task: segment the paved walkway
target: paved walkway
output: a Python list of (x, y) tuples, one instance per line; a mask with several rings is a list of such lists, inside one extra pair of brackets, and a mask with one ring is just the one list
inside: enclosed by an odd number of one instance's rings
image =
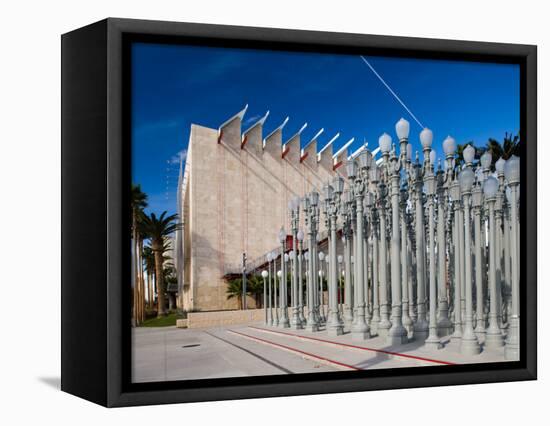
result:
[(303, 330), (294, 330), (271, 327), (259, 323), (210, 329), (178, 329), (174, 327), (133, 329), (133, 382), (142, 382), (283, 374), (386, 368), (419, 367), (425, 366), (504, 361), (504, 348), (492, 351), (487, 350), (476, 356), (460, 355), (458, 343), (443, 337), (444, 348), (439, 350), (427, 349), (422, 343), (414, 340), (400, 346), (388, 346), (382, 338), (376, 337), (360, 342), (352, 340), (349, 333), (335, 337), (328, 337), (325, 332), (309, 333)]

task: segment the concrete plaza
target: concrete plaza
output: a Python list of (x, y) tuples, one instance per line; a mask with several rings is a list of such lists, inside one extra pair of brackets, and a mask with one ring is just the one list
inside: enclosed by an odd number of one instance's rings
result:
[(133, 329), (133, 382), (145, 382), (267, 375), (372, 369), (452, 365), (457, 364), (495, 362), (504, 361), (504, 348), (485, 350), (480, 355), (468, 356), (462, 355), (459, 350), (459, 344), (447, 338), (442, 339), (444, 347), (438, 350), (427, 348), (422, 342), (414, 341), (398, 346), (388, 346), (385, 339), (376, 337), (360, 342), (353, 341), (349, 333), (336, 337), (327, 337), (325, 333), (309, 333), (303, 330), (294, 330), (269, 327), (261, 323), (252, 323), (245, 325), (198, 329), (178, 329), (174, 327)]

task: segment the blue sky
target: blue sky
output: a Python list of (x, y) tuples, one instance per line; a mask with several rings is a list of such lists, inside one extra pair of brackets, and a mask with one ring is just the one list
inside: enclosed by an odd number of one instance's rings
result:
[[(320, 53), (281, 52), (276, 51), (135, 43), (132, 48), (132, 178), (149, 196), (149, 211), (175, 213), (179, 153), (186, 153), (191, 123), (215, 128), (249, 103), (249, 108), (244, 120), (244, 129), (270, 110), (270, 115), (264, 126), (265, 135), (279, 125), (286, 116), (291, 117), (284, 130), (283, 139), (290, 137), (307, 121), (308, 126), (301, 136), (304, 144), (321, 128), (326, 129), (319, 141), (320, 147), (337, 133), (341, 134), (334, 144), (335, 150), (354, 136), (355, 141), (351, 148), (358, 148), (366, 139), (371, 149), (377, 148), (379, 135), (386, 131), (395, 139), (395, 122), (403, 116), (411, 123), (410, 140), (414, 150), (420, 150), (418, 136), (421, 128), (358, 56)], [(405, 103), (423, 125), (432, 129), (438, 159), (441, 154), (441, 142), (450, 134), (460, 143), (472, 141), (483, 146), (489, 137), (501, 140), (506, 132), (519, 132), (519, 66), (515, 65), (366, 56), (369, 62)]]

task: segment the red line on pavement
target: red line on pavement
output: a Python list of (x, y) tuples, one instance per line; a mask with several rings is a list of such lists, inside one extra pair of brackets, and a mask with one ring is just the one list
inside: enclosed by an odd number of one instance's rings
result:
[(351, 369), (356, 370), (360, 370), (362, 369), (348, 364), (326, 358), (319, 355), (315, 355), (301, 350), (271, 341), (254, 336), (249, 335), (244, 333), (233, 330), (227, 330), (228, 332), (243, 336), (251, 339), (260, 341), (267, 344), (279, 347), (308, 356), (314, 358), (330, 363), (345, 367)]
[(446, 361), (439, 360), (423, 357), (396, 352), (389, 351), (385, 350), (366, 347), (344, 343), (331, 341), (318, 338), (273, 330), (253, 326), (249, 326), (249, 328), (257, 329), (262, 331), (274, 333), (300, 338), (327, 343), (339, 346), (349, 347), (351, 348), (381, 353), (424, 361), (442, 364), (447, 365), (456, 365), (455, 363)]

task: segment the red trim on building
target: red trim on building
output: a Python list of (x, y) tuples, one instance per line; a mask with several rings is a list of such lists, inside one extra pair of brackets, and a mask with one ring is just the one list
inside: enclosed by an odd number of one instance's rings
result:
[(290, 150), (290, 147), (286, 147), (285, 145), (285, 148), (282, 153), (282, 158), (284, 159), (287, 154)]
[(334, 166), (333, 164), (333, 171), (334, 171), (340, 167), (343, 163), (343, 161), (339, 161), (341, 162), (337, 162)]
[(242, 150), (247, 142), (248, 138), (247, 140), (247, 135), (245, 135), (241, 143), (241, 150)]
[(300, 162), (301, 163), (308, 157), (309, 153), (310, 152), (306, 152), (302, 157), (301, 155)]
[(217, 141), (219, 145), (221, 142), (221, 141), (223, 134), (223, 130), (220, 130), (219, 133), (218, 137), (218, 141)]

